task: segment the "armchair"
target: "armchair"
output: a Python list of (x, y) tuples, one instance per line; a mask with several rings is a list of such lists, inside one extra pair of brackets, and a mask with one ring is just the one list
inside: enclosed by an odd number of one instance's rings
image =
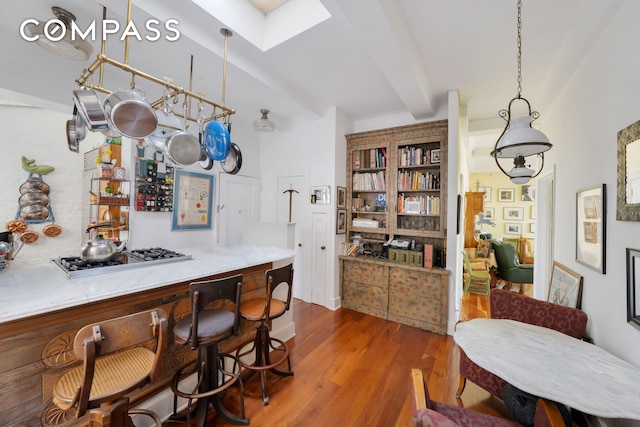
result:
[(516, 249), (513, 245), (492, 240), (491, 242), (495, 253), (497, 263), (498, 275), (499, 277), (507, 282), (508, 291), (513, 283), (533, 283), (533, 264), (520, 264), (520, 263), (516, 254)]

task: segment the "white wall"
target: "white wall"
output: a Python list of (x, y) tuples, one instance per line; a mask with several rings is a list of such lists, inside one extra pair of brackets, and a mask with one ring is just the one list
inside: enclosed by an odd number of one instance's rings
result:
[[(626, 279), (625, 248), (639, 248), (640, 223), (616, 221), (616, 175), (617, 132), (640, 118), (639, 100), (640, 96), (640, 58), (637, 54), (640, 34), (637, 18), (640, 14), (640, 2), (629, 1), (624, 4), (586, 58), (575, 75), (567, 75), (568, 84), (554, 108), (544, 114), (543, 130), (554, 145), (547, 157), (549, 164), (556, 163), (556, 180), (555, 259), (584, 276), (582, 307), (589, 315), (588, 332), (597, 344), (636, 366), (640, 366), (640, 331), (626, 323)], [(575, 262), (576, 216), (575, 198), (577, 190), (602, 183), (607, 185), (607, 214), (606, 275), (601, 274)]]
[[(42, 178), (51, 188), (50, 198), (56, 221), (63, 229), (62, 234), (54, 238), (48, 238), (41, 234), (37, 242), (25, 246), (12, 263), (45, 263), (56, 257), (78, 255), (85, 238), (82, 216), (82, 206), (88, 199), (88, 195), (83, 194), (83, 155), (71, 152), (67, 147), (66, 122), (72, 115), (44, 109), (11, 105), (0, 105), (0, 126), (3, 130), (3, 135), (0, 139), (3, 166), (0, 170), (0, 180), (2, 187), (0, 194), (0, 228), (4, 229), (4, 224), (15, 217), (18, 206), (19, 186), (28, 178), (28, 173), (21, 168), (21, 156), (36, 160), (36, 164), (55, 166), (55, 170)], [(129, 248), (159, 246), (174, 249), (189, 247), (214, 245), (216, 241), (217, 215), (214, 211), (213, 226), (212, 230), (184, 231), (171, 231), (172, 213), (138, 212), (130, 210), (130, 237)], [(232, 131), (232, 140), (240, 146), (243, 156), (241, 175), (258, 176), (260, 167), (258, 138), (254, 130), (235, 127)], [(219, 183), (220, 165), (217, 161), (211, 171), (205, 171), (196, 164), (185, 167), (187, 171), (214, 175), (215, 198), (214, 205), (218, 203)], [(103, 144), (103, 135), (97, 132), (87, 132), (87, 136), (80, 144), (81, 153)], [(47, 223), (29, 225), (29, 229), (39, 232)], [(133, 168), (133, 159), (125, 165), (128, 179)], [(125, 138), (123, 142), (123, 153), (131, 150), (129, 140)], [(123, 158), (133, 158), (123, 154)], [(132, 194), (135, 185), (132, 181)]]

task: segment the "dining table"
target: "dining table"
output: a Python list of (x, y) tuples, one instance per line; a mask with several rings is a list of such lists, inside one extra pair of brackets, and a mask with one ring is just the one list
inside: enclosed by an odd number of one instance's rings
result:
[(561, 403), (585, 413), (600, 417), (640, 420), (640, 368), (619, 358), (600, 347), (586, 341), (574, 338), (555, 330), (512, 320), (477, 318), (457, 324), (453, 337), (456, 343), (474, 363), (500, 377), (512, 385), (530, 394)]

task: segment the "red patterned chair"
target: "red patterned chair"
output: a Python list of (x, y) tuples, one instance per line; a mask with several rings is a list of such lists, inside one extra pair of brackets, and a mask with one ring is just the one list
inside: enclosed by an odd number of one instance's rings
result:
[[(588, 318), (586, 313), (578, 309), (559, 305), (549, 302), (539, 300), (502, 289), (495, 288), (490, 293), (490, 308), (491, 318), (498, 319), (509, 319), (544, 327), (556, 330), (575, 338), (580, 338), (584, 336)], [(502, 400), (502, 390), (507, 383), (499, 377), (478, 366), (468, 358), (460, 348), (460, 381), (456, 396), (460, 397), (466, 385), (466, 380), (470, 380)]]
[[(427, 387), (421, 370), (414, 367), (411, 371), (413, 412), (413, 427), (521, 427), (519, 423), (479, 412), (466, 408), (430, 400)], [(565, 423), (556, 404), (543, 399), (538, 399), (535, 412), (534, 427), (564, 427)]]

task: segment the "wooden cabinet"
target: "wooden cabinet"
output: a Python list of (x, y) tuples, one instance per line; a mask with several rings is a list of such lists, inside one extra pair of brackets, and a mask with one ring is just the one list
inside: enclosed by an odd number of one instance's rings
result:
[(448, 271), (441, 269), (426, 269), (421, 267), (407, 266), (365, 257), (356, 257), (340, 256), (340, 279), (342, 286), (342, 306), (356, 311), (442, 334), (446, 334), (447, 306), (447, 283)]
[(475, 237), (475, 215), (484, 211), (484, 192), (465, 192), (464, 233), (464, 248), (472, 247), (476, 247), (477, 243)]
[(446, 234), (447, 166), (447, 120), (431, 122), (347, 135), (347, 240), (375, 247), (371, 252), (377, 252), (375, 248), (391, 238), (412, 240), (419, 244), (431, 244), (437, 250), (444, 250), (444, 241)]

